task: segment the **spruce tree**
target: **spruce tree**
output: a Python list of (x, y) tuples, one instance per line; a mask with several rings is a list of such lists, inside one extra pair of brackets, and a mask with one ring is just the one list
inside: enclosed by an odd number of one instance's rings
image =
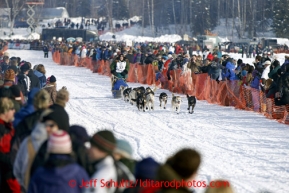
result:
[(125, 0), (113, 0), (113, 18), (117, 20), (127, 19), (129, 18), (129, 14), (127, 4)]
[(289, 35), (289, 28), (288, 30), (289, 24), (289, 11), (289, 5), (287, 0), (276, 0), (274, 9), (273, 11), (274, 15), (273, 19), (273, 23), (272, 27), (277, 37), (288, 37)]

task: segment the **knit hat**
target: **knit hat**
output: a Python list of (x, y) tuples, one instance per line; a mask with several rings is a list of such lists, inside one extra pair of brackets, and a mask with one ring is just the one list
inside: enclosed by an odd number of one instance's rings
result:
[(66, 131), (60, 130), (56, 130), (58, 131), (53, 132), (50, 136), (48, 140), (47, 151), (48, 153), (59, 154), (70, 154), (72, 151), (72, 145), (71, 140), (69, 135)]
[(30, 70), (30, 66), (26, 63), (24, 63), (20, 68), (21, 72), (25, 72)]
[(112, 132), (107, 130), (102, 130), (93, 135), (93, 136), (90, 141), (91, 145), (96, 147), (103, 151), (108, 153), (110, 154), (114, 151), (116, 144), (116, 140)]
[(136, 162), (135, 171), (135, 175), (136, 179), (152, 179), (152, 180), (156, 178), (157, 171), (160, 165), (154, 159), (150, 157), (149, 157), (142, 160), (137, 163)]
[(49, 78), (50, 83), (52, 83), (56, 82), (56, 80), (55, 76), (51, 75), (53, 76), (50, 76), (50, 80)]
[(79, 145), (83, 145), (84, 143), (89, 141), (89, 137), (85, 128), (81, 126), (77, 125), (72, 125), (74, 126), (70, 126), (69, 131), (70, 134), (73, 142), (77, 143)]
[(69, 124), (69, 120), (67, 120), (67, 114), (66, 116), (65, 111), (55, 109), (53, 110), (48, 114), (44, 116), (43, 115), (42, 122), (48, 121), (46, 120), (51, 120), (55, 122), (60, 130), (68, 130)]
[(133, 150), (132, 149), (132, 148), (128, 141), (119, 139), (117, 139), (115, 152), (120, 154), (124, 157), (130, 159), (131, 159)]
[(9, 69), (5, 71), (4, 80), (16, 81), (15, 80), (15, 74), (14, 70), (10, 69)]

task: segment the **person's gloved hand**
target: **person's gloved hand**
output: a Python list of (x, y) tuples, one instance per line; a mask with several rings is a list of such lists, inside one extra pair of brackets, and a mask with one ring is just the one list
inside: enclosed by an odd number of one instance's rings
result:
[(124, 77), (128, 72), (129, 71), (125, 70), (121, 73), (120, 74)]
[(172, 80), (171, 79), (170, 75), (167, 76), (168, 80)]

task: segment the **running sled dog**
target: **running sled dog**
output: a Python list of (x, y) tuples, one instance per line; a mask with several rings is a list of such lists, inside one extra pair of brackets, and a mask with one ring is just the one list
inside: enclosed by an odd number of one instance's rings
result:
[(175, 96), (173, 93), (172, 95), (172, 99), (171, 103), (172, 107), (172, 111), (176, 111), (177, 113), (178, 115), (180, 111), (181, 101), (182, 103), (181, 96)]

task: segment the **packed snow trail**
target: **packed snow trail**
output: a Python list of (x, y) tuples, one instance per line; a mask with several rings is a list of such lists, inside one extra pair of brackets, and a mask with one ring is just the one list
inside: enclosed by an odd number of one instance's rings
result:
[[(101, 129), (110, 129), (115, 133), (116, 137), (128, 140), (134, 149), (134, 158), (139, 159), (150, 156), (161, 162), (181, 148), (188, 147), (197, 149), (202, 155), (202, 162), (197, 180), (203, 180), (208, 181), (213, 179), (222, 178), (230, 181), (237, 193), (255, 193), (266, 189), (277, 193), (289, 193), (289, 188), (289, 129), (288, 125), (280, 124), (276, 121), (267, 119), (263, 116), (252, 112), (236, 110), (232, 107), (226, 107), (209, 104), (204, 101), (197, 101), (194, 114), (189, 114), (187, 110), (187, 101), (184, 95), (180, 114), (173, 113), (170, 108), (171, 92), (163, 90), (156, 90), (156, 96), (165, 91), (170, 97), (167, 106), (167, 110), (160, 110), (158, 99), (155, 100), (155, 111), (149, 112), (141, 112), (135, 107), (119, 99), (112, 99), (110, 77), (95, 74), (85, 68), (79, 68), (72, 66), (61, 66), (54, 63), (51, 58), (51, 52), (48, 60), (44, 59), (42, 51), (9, 50), (10, 56), (19, 56), (23, 60), (30, 61), (32, 65), (44, 63), (48, 76), (52, 75), (56, 76), (58, 90), (63, 86), (67, 87), (70, 93), (70, 99), (66, 109), (69, 114), (71, 124), (85, 125), (90, 135)], [(133, 88), (141, 85), (128, 83)], [(200, 188), (195, 188), (199, 193), (204, 191)]]

